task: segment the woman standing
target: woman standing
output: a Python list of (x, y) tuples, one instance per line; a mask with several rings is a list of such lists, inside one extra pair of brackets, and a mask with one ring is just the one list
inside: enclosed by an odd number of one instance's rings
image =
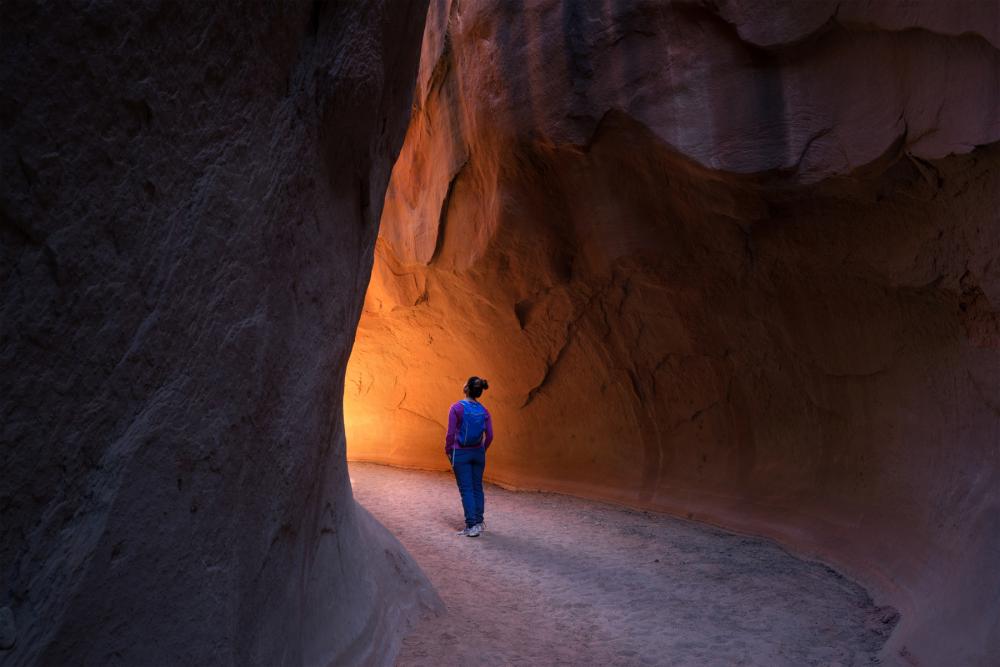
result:
[(494, 438), (490, 413), (477, 400), (488, 387), (488, 381), (472, 375), (463, 388), (466, 399), (455, 403), (450, 407), (445, 448), (453, 469), (461, 497), (466, 527), (459, 535), (477, 538), (483, 531), (484, 497), (482, 482), (486, 459), (486, 451)]

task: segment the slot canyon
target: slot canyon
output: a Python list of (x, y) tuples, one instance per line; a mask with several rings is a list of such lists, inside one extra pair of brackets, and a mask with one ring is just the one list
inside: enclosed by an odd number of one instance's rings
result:
[(882, 664), (986, 667), (1000, 660), (1000, 4), (990, 0), (833, 1), (467, 0), (247, 3), (238, 11), (219, 3), (42, 3), (14, 0), (0, 5), (0, 416), (0, 665), (110, 664), (391, 665), (419, 619), (448, 614), (426, 568), (354, 498), (347, 461), (444, 472), (447, 410), (471, 374), (490, 379), (484, 399), (497, 425), (485, 479), (513, 491), (541, 491), (681, 518), (765, 540), (844, 574), (899, 617), (878, 656)]

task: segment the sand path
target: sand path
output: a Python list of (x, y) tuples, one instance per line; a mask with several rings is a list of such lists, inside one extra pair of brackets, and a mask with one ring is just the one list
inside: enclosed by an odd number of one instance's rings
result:
[(704, 525), (555, 494), (517, 493), (490, 486), (486, 490), (486, 533), (478, 539), (455, 536), (461, 526), (460, 503), (453, 479), (448, 474), (409, 471), (352, 462), (350, 472), (356, 498), (400, 539), (436, 586), (449, 611), (445, 615), (422, 621), (404, 641), (399, 665), (828, 665), (870, 665), (891, 627), (891, 611), (876, 609), (864, 589), (823, 565), (800, 560), (769, 541), (732, 534)]

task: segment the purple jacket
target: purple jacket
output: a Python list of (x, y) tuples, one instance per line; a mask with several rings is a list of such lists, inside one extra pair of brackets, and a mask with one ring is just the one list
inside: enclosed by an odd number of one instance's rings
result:
[[(448, 427), (445, 444), (445, 453), (450, 457), (453, 450), (456, 446), (455, 442), (457, 433), (461, 426), (464, 413), (464, 409), (461, 402), (455, 402), (449, 410)], [(485, 419), (485, 435), (484, 448), (488, 448), (493, 440), (492, 418), (488, 410), (483, 406), (486, 412)]]

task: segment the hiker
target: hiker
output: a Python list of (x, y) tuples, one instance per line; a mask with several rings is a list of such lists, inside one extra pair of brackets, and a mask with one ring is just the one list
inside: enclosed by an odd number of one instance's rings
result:
[(449, 413), (445, 450), (453, 469), (461, 497), (465, 520), (465, 529), (458, 534), (469, 537), (477, 537), (486, 529), (483, 521), (484, 497), (482, 481), (486, 460), (486, 451), (494, 438), (490, 413), (477, 400), (488, 387), (488, 381), (472, 375), (463, 388), (466, 398), (451, 405)]

